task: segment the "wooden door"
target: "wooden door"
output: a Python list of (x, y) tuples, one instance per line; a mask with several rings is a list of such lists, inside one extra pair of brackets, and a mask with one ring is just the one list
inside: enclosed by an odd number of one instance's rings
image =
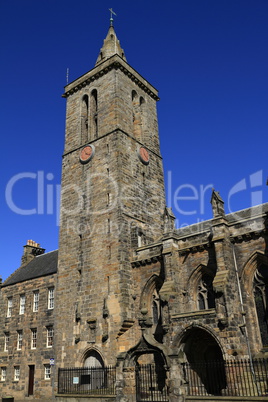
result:
[(34, 391), (34, 376), (35, 366), (33, 365), (29, 365), (29, 377), (28, 392), (28, 396), (33, 395)]

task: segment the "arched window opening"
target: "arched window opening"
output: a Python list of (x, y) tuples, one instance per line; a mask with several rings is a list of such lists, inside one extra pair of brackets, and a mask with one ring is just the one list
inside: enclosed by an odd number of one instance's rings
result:
[(206, 273), (203, 273), (198, 284), (198, 305), (200, 310), (210, 309), (211, 308), (215, 308), (215, 296), (212, 283), (213, 281), (213, 276)]
[(90, 105), (91, 121), (91, 135), (92, 139), (94, 139), (98, 138), (98, 100), (97, 91), (95, 88), (91, 93)]
[(136, 101), (137, 103), (137, 92), (134, 90), (132, 90), (132, 99), (133, 105)]
[(81, 116), (81, 143), (83, 144), (87, 142), (88, 142), (88, 114), (89, 104), (88, 95), (84, 95), (82, 99)]
[(142, 97), (140, 97), (140, 107), (142, 107), (142, 106), (145, 102), (144, 98)]
[(151, 297), (151, 310), (152, 322), (153, 326), (152, 328), (154, 337), (158, 342), (162, 342), (163, 338), (163, 334), (164, 334), (162, 326), (162, 309), (161, 302), (157, 289), (155, 288)]
[(268, 346), (268, 316), (267, 312), (268, 304), (268, 267), (263, 265), (256, 270), (254, 277), (254, 297), (256, 310), (259, 326), (262, 343), (264, 347)]
[(156, 301), (153, 301), (152, 307), (153, 323), (153, 324), (157, 324), (158, 322), (158, 307)]
[(152, 313), (153, 325), (158, 325), (160, 321), (161, 317), (161, 312), (160, 299), (158, 294), (156, 290), (157, 289), (155, 289), (152, 296), (152, 303), (151, 307), (152, 309)]
[(134, 89), (132, 92), (132, 104), (133, 124), (133, 134), (135, 137), (136, 138), (141, 141), (142, 139), (142, 126), (141, 107), (141, 100), (142, 98), (139, 99), (137, 92)]
[(142, 247), (142, 246), (146, 245), (146, 240), (145, 235), (141, 229), (138, 229), (138, 247)]
[(159, 342), (163, 342), (163, 337), (165, 333), (163, 326), (163, 315), (162, 311), (166, 303), (162, 301), (159, 293), (161, 288), (163, 284), (163, 278), (155, 275), (153, 275), (148, 281), (143, 289), (141, 296), (141, 310), (143, 310), (146, 318), (150, 324), (151, 332), (155, 339)]
[(136, 226), (134, 223), (133, 223), (131, 227), (131, 247), (134, 248), (141, 247), (145, 245), (146, 245), (146, 238), (145, 234), (141, 228)]
[(88, 368), (88, 373), (84, 371), (81, 377), (81, 385), (85, 391), (88, 390), (98, 390), (103, 388), (106, 380), (103, 374), (104, 363), (102, 358), (98, 352), (92, 349), (87, 355), (84, 362), (84, 367)]

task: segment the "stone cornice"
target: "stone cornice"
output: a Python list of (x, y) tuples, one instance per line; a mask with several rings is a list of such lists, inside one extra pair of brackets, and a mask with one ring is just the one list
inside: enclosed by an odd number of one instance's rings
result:
[(201, 252), (208, 249), (210, 246), (211, 248), (211, 243), (207, 242), (205, 243), (197, 244), (189, 246), (185, 248), (178, 250), (180, 256), (182, 256), (191, 253)]
[(231, 235), (230, 238), (231, 243), (240, 243), (246, 241), (252, 240), (253, 239), (257, 239), (260, 237), (264, 236), (266, 232), (264, 228), (263, 230), (259, 230), (239, 234), (235, 235)]
[(155, 255), (157, 256), (147, 257), (149, 258), (138, 259), (134, 261), (131, 262), (132, 268), (139, 268), (139, 267), (148, 265), (152, 264), (157, 263), (157, 262), (162, 260), (162, 256), (160, 255)]
[(119, 56), (120, 55), (115, 54), (107, 60), (100, 64), (71, 83), (65, 86), (65, 92), (62, 96), (66, 98), (76, 92), (80, 90), (87, 85), (103, 76), (113, 69), (119, 69), (133, 81), (137, 85), (145, 92), (155, 100), (159, 100), (158, 91), (150, 84), (135, 70), (125, 61)]
[(187, 254), (192, 253), (203, 251), (208, 249), (213, 243), (230, 239), (231, 243), (235, 244), (254, 239), (258, 239), (260, 237), (264, 237), (266, 232), (264, 228), (263, 230), (257, 230), (240, 234), (227, 236), (225, 237), (224, 235), (216, 237), (217, 238), (212, 238), (210, 242), (203, 243), (190, 245), (187, 247), (178, 250), (180, 256), (181, 255), (182, 256)]
[(216, 315), (216, 311), (213, 307), (212, 309), (187, 312), (171, 315), (171, 320), (178, 320), (188, 318), (197, 318), (210, 315)]

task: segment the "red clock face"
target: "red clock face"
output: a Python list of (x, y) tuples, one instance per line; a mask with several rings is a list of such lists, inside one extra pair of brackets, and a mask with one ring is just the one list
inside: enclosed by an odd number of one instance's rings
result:
[(80, 159), (81, 163), (86, 163), (90, 161), (94, 155), (94, 149), (92, 145), (87, 145), (81, 150), (80, 155)]
[(142, 147), (139, 150), (139, 154), (138, 154), (140, 159), (142, 163), (147, 164), (145, 165), (149, 164), (150, 157), (148, 152), (146, 148)]

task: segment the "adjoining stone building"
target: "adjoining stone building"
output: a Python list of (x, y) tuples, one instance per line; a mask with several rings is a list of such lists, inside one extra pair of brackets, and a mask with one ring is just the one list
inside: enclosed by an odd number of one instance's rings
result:
[(0, 357), (1, 373), (0, 382), (1, 396), (11, 395), (22, 400), (29, 395), (33, 395), (37, 399), (41, 397), (51, 397), (51, 371), (50, 358), (55, 355), (55, 351), (53, 342), (54, 336), (55, 312), (54, 308), (55, 296), (55, 286), (57, 270), (58, 251), (53, 251), (45, 254), (39, 244), (30, 240), (24, 247), (21, 266), (2, 284), (0, 301), (1, 321), (1, 348)]
[(60, 225), (59, 250), (46, 254), (39, 244), (29, 241), (25, 247), (21, 267), (2, 284), (0, 299), (1, 306), (0, 327), (0, 383), (3, 396), (12, 395), (17, 400), (39, 399), (53, 400), (57, 393), (57, 373), (59, 368), (117, 365), (117, 401), (136, 401), (132, 368), (140, 364), (155, 362), (169, 371), (164, 380), (169, 384), (169, 400), (183, 400), (183, 373), (180, 367), (182, 362), (210, 361), (252, 356), (264, 356), (268, 345), (267, 306), (268, 282), (268, 245), (267, 241), (268, 203), (232, 214), (225, 214), (223, 201), (218, 193), (213, 190), (211, 200), (213, 216), (210, 220), (176, 230), (174, 224), (175, 218), (171, 210), (165, 206), (165, 198), (162, 161), (159, 145), (156, 105), (158, 98), (157, 90), (127, 63), (124, 52), (111, 25), (94, 68), (66, 86), (64, 96), (67, 101), (65, 144), (62, 165), (61, 221)]

